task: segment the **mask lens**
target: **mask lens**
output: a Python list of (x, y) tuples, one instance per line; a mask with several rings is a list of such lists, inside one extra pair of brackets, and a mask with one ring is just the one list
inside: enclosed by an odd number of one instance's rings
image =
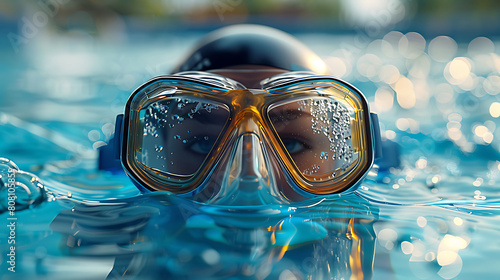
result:
[(136, 160), (146, 166), (174, 176), (191, 176), (200, 168), (208, 157), (229, 118), (230, 113), (226, 105), (213, 101), (195, 98), (179, 98), (173, 97), (159, 100), (146, 106), (139, 113), (142, 130), (137, 132), (142, 134), (142, 145), (136, 152)]
[(351, 164), (356, 161), (358, 157), (352, 141), (351, 128), (354, 118), (354, 109), (346, 103), (333, 98), (321, 97), (310, 97), (281, 102), (272, 106), (268, 111), (269, 118), (283, 145), (301, 174), (308, 179), (312, 181), (333, 179), (344, 173)]

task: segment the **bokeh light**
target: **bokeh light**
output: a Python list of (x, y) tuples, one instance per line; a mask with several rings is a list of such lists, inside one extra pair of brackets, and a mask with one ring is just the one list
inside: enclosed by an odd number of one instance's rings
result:
[(468, 52), (470, 56), (472, 56), (480, 54), (484, 54), (493, 53), (495, 50), (495, 45), (489, 38), (483, 37), (477, 37), (470, 42), (468, 46)]
[(391, 110), (393, 106), (394, 98), (394, 93), (391, 88), (384, 87), (377, 89), (377, 90), (375, 94), (375, 107), (374, 109), (379, 112), (382, 112)]
[(405, 109), (410, 109), (414, 107), (416, 102), (415, 91), (412, 81), (407, 78), (403, 76), (400, 76), (400, 77), (394, 86), (394, 89), (397, 95), (397, 100), (400, 106)]
[(447, 36), (439, 36), (431, 40), (428, 47), (428, 52), (431, 57), (435, 60), (439, 62), (447, 62), (451, 60), (455, 55), (458, 49), (458, 46), (455, 40)]
[(490, 104), (489, 111), (490, 115), (494, 118), (496, 118), (500, 117), (500, 103), (498, 102), (494, 102)]
[(421, 34), (414, 32), (409, 32), (400, 38), (398, 45), (399, 51), (404, 58), (410, 59), (414, 59), (421, 55), (424, 51), (426, 47), (426, 41)]

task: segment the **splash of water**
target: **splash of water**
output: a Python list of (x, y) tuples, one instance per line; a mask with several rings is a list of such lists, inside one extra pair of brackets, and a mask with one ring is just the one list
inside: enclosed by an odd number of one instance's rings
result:
[(30, 173), (20, 170), (14, 162), (5, 158), (0, 158), (0, 207), (0, 214), (9, 211), (13, 216), (15, 212), (38, 206), (50, 196), (45, 187), (38, 177)]

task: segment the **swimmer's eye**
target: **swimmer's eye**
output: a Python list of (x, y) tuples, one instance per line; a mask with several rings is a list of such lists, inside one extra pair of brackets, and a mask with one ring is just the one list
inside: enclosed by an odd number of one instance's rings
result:
[(298, 139), (292, 138), (283, 138), (282, 141), (288, 153), (292, 155), (295, 154), (311, 149), (311, 146), (304, 142)]
[(191, 152), (202, 155), (207, 155), (210, 151), (214, 145), (216, 137), (203, 136), (199, 136), (189, 141), (192, 144), (188, 147)]

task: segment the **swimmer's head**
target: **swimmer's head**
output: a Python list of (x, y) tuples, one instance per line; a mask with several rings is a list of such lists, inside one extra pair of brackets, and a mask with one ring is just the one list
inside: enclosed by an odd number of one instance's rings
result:
[(203, 203), (239, 206), (254, 206), (274, 204), (288, 204), (353, 191), (373, 164), (376, 125), (365, 98), (357, 89), (338, 79), (327, 75), (327, 66), (318, 56), (297, 40), (286, 33), (267, 27), (251, 25), (240, 25), (221, 29), (206, 36), (191, 54), (175, 68), (172, 75), (156, 77), (140, 87), (129, 98), (123, 120), (121, 160), (126, 172), (143, 191), (168, 191)]
[(180, 62), (178, 66), (174, 68), (173, 73), (189, 71), (216, 71), (222, 69), (246, 69), (248, 68), (279, 69), (283, 71), (309, 71), (318, 74), (328, 74), (328, 70), (326, 65), (323, 60), (297, 39), (286, 33), (276, 29), (264, 26), (247, 24), (249, 25), (235, 25), (219, 29), (205, 36), (184, 61)]

